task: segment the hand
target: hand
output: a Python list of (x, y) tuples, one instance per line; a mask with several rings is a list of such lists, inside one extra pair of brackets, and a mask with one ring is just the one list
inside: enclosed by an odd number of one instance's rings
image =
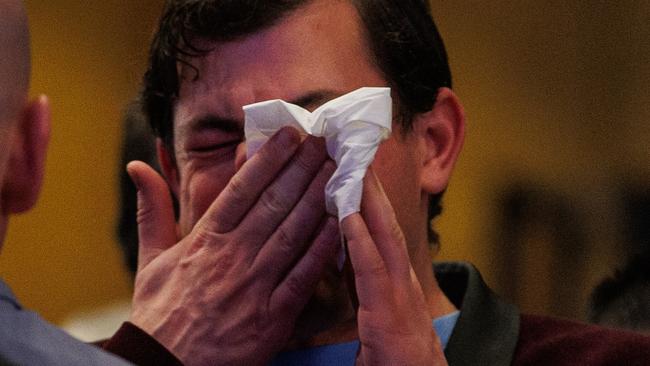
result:
[(358, 332), (361, 346), (357, 359), (357, 365), (447, 365), (438, 337), (432, 329), (432, 320), (421, 287), (410, 263), (404, 237), (396, 220), (394, 212), (379, 182), (373, 172), (369, 170), (364, 182), (364, 188), (361, 212), (346, 217), (342, 222), (342, 235), (346, 238), (350, 259), (354, 272), (356, 295), (359, 305), (357, 314)]
[(165, 181), (142, 162), (130, 163), (128, 170), (138, 188), (140, 252), (130, 321), (154, 337), (187, 365), (265, 364), (283, 347), (291, 335), (295, 321), (310, 297), (327, 264), (333, 260), (340, 243), (337, 221), (326, 213), (323, 193), (325, 185), (335, 170), (334, 164), (328, 160), (323, 141), (310, 137), (301, 144), (298, 133), (292, 129), (283, 129), (265, 144), (260, 151), (245, 163), (208, 209), (189, 235), (177, 242), (171, 199)]

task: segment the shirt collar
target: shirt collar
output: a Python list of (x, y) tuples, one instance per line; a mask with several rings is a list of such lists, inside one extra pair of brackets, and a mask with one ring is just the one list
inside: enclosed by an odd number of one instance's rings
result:
[(1, 278), (0, 281), (0, 304), (5, 303), (7, 303), (19, 310), (23, 308), (22, 307), (9, 287)]
[(443, 351), (446, 347), (452, 334), (458, 319), (460, 315), (460, 311), (456, 311), (446, 315), (433, 320), (433, 327), (440, 341)]

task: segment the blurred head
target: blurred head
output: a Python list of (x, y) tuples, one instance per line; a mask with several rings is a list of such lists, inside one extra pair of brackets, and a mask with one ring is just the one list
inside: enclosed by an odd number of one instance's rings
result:
[(4, 236), (9, 214), (24, 212), (35, 204), (42, 182), (46, 148), (49, 137), (49, 106), (46, 98), (41, 97), (30, 103), (27, 96), (30, 73), (30, 54), (28, 24), (25, 8), (20, 0), (0, 0), (0, 73), (0, 144), (2, 148), (0, 152), (0, 244)]
[[(151, 48), (149, 68), (145, 77), (144, 98), (144, 107), (153, 129), (170, 151), (174, 151), (175, 128), (174, 117), (183, 78), (200, 78), (201, 71), (195, 67), (193, 60), (210, 54), (214, 45), (210, 42), (227, 43), (243, 39), (272, 27), (294, 13), (298, 14), (314, 1), (306, 0), (260, 1), (195, 0), (185, 1), (168, 1), (157, 33)], [(431, 111), (437, 99), (438, 91), (443, 87), (451, 87), (451, 75), (443, 42), (429, 13), (427, 0), (342, 0), (329, 3), (348, 2), (357, 12), (365, 56), (383, 79), (384, 84), (392, 88), (398, 114), (396, 119), (402, 133), (410, 133), (415, 117)], [(428, 212), (429, 221), (441, 212), (440, 202), (442, 191), (430, 195)], [(429, 241), (437, 245), (437, 235), (429, 228)], [(179, 70), (186, 70), (185, 76), (180, 75)], [(217, 56), (213, 62), (221, 62)]]
[[(0, 0), (0, 51), (2, 55), (0, 59), (0, 140), (4, 148), (9, 135), (9, 129), (15, 124), (26, 100), (29, 82), (30, 66), (30, 59), (29, 36), (27, 26), (27, 20), (24, 8), (21, 1)], [(0, 156), (0, 178), (7, 163), (8, 155), (4, 149)]]
[(643, 333), (650, 334), (650, 268), (648, 264), (650, 260), (650, 251), (631, 258), (624, 267), (616, 271), (615, 275), (604, 280), (595, 288), (591, 296), (591, 306), (589, 315), (591, 322), (601, 325), (637, 331)]
[(124, 112), (122, 125), (123, 129), (119, 165), (119, 189), (120, 201), (116, 231), (119, 242), (129, 273), (135, 275), (137, 268), (138, 242), (137, 208), (137, 190), (124, 168), (129, 162), (136, 160), (144, 162), (159, 171), (156, 155), (155, 139), (143, 114), (140, 99), (130, 103)]

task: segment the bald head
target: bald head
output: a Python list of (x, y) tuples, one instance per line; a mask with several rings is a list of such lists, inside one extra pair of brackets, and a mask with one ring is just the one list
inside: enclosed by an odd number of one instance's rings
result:
[(22, 0), (0, 0), (0, 148), (0, 201), (0, 247), (6, 228), (6, 221), (5, 212), (8, 205), (4, 198), (9, 157), (11, 149), (12, 132), (18, 124), (19, 117), (27, 104), (27, 94), (29, 82), (30, 64), (29, 36), (26, 13)]
[(0, 247), (7, 227), (9, 215), (27, 211), (36, 203), (42, 184), (45, 167), (45, 160), (49, 138), (50, 118), (50, 108), (46, 97), (42, 96), (32, 101), (28, 101), (27, 93), (29, 88), (30, 64), (29, 31), (26, 12), (22, 0), (0, 0), (0, 210)]
[(26, 11), (21, 0), (0, 0), (0, 56), (0, 103), (0, 139), (2, 139), (2, 131), (6, 129), (9, 123), (24, 106), (29, 84), (30, 62), (29, 36)]

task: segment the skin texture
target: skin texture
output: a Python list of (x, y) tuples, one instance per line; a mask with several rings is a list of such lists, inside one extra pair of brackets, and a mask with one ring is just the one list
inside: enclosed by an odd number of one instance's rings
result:
[[(181, 68), (182, 83), (175, 113), (173, 150), (158, 143), (160, 161), (167, 183), (144, 163), (131, 163), (127, 169), (139, 188), (140, 258), (134, 301), (138, 310), (132, 313), (131, 321), (152, 334), (187, 364), (265, 364), (276, 352), (291, 345), (305, 346), (342, 341), (359, 336), (362, 346), (358, 364), (445, 364), (439, 342), (431, 330), (431, 319), (455, 310), (433, 279), (426, 233), (428, 194), (441, 192), (446, 186), (464, 138), (464, 110), (451, 90), (442, 88), (433, 110), (415, 117), (413, 131), (404, 135), (395, 123), (393, 136), (381, 146), (365, 183), (362, 213), (345, 218), (340, 229), (347, 239), (359, 307), (353, 307), (343, 276), (335, 274), (334, 260), (340, 241), (336, 219), (326, 216), (322, 188), (334, 169), (321, 141), (312, 137), (301, 142), (295, 130), (284, 128), (247, 162), (244, 157), (242, 105), (279, 98), (313, 109), (328, 100), (363, 86), (387, 86), (385, 79), (370, 59), (355, 8), (346, 1), (316, 0), (304, 6), (270, 28), (226, 44), (206, 41), (198, 46), (214, 50), (205, 56), (190, 61), (200, 71), (197, 79), (189, 68)], [(176, 231), (167, 184), (180, 203), (180, 217)], [(212, 319), (202, 319), (198, 314), (211, 306), (215, 311)], [(164, 294), (175, 294), (176, 303), (165, 303)]]

